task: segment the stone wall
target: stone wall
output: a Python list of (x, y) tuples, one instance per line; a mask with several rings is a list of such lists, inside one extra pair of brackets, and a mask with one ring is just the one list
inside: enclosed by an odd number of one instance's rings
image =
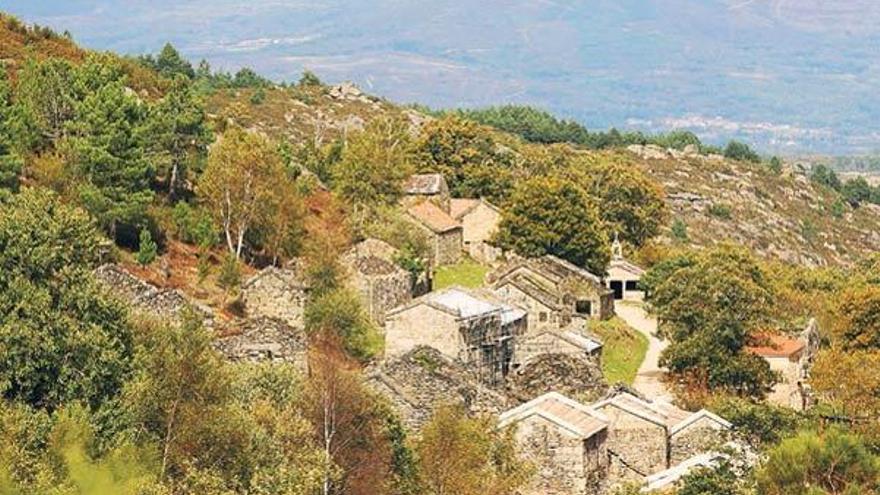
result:
[(307, 337), (302, 329), (295, 328), (278, 319), (260, 317), (239, 322), (233, 334), (218, 339), (214, 344), (215, 348), (226, 358), (235, 362), (253, 362), (266, 361), (291, 363), (303, 372), (307, 372), (308, 352)]
[(405, 426), (413, 430), (420, 429), (429, 419), (438, 406), (445, 404), (460, 404), (473, 414), (497, 415), (512, 406), (511, 401), (504, 395), (485, 386), (462, 364), (445, 356), (435, 349), (422, 346), (398, 357), (384, 362), (366, 371), (367, 383), (372, 389), (386, 397), (402, 419)]
[(508, 375), (507, 387), (510, 395), (520, 401), (525, 402), (548, 392), (554, 391), (570, 397), (574, 397), (583, 402), (593, 402), (608, 392), (608, 386), (605, 380), (598, 362), (586, 360), (569, 355), (552, 353), (538, 356), (518, 368), (512, 373)]
[(463, 343), (460, 335), (458, 321), (451, 315), (425, 304), (412, 303), (410, 307), (392, 313), (386, 316), (385, 327), (385, 357), (390, 358), (404, 354), (419, 346), (427, 346), (436, 349), (450, 358), (459, 358)]
[(667, 468), (667, 431), (665, 427), (648, 421), (610, 405), (601, 409), (602, 413), (608, 417), (610, 421), (607, 448), (624, 462), (643, 475), (647, 475)]
[(448, 265), (457, 263), (461, 258), (463, 245), (462, 242), (462, 228), (457, 228), (438, 234), (434, 234), (435, 254), (435, 265)]
[(676, 465), (696, 455), (709, 451), (716, 450), (725, 444), (728, 439), (728, 432), (720, 427), (717, 423), (707, 418), (703, 418), (677, 433), (670, 438), (670, 453), (671, 465)]
[(179, 322), (185, 311), (190, 310), (201, 318), (205, 326), (213, 327), (213, 312), (210, 308), (190, 300), (179, 291), (175, 289), (161, 289), (135, 276), (117, 265), (111, 264), (105, 264), (93, 271), (97, 280), (109, 288), (111, 293), (125, 302), (133, 309), (164, 320)]
[(364, 307), (371, 319), (380, 326), (384, 324), (386, 312), (392, 309), (412, 301), (412, 275), (408, 272), (390, 262), (373, 256), (355, 258), (348, 261), (351, 269), (350, 284), (359, 296)]
[(520, 421), (516, 424), (516, 440), (523, 458), (534, 465), (535, 472), (528, 485), (522, 492), (527, 495), (565, 495), (582, 494), (586, 492), (589, 473), (585, 464), (587, 457), (584, 451), (586, 444), (583, 440), (562, 433), (558, 427), (537, 414)]
[(294, 327), (302, 327), (304, 310), (307, 297), (307, 289), (298, 279), (298, 275), (292, 270), (270, 267), (265, 269), (250, 279), (244, 284), (242, 292), (242, 299), (249, 317), (266, 317), (279, 319)]

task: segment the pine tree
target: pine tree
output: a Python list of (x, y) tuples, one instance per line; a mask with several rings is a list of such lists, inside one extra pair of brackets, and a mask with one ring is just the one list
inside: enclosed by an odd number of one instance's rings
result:
[(154, 196), (149, 186), (155, 172), (145, 156), (141, 128), (143, 124), (143, 108), (135, 98), (127, 94), (121, 82), (111, 82), (86, 97), (78, 107), (76, 117), (67, 125), (71, 135), (65, 146), (71, 165), (84, 182), (78, 189), (84, 205), (98, 220), (101, 225), (112, 237), (117, 237), (119, 226), (135, 227), (143, 224), (147, 206)]
[(139, 248), (136, 254), (136, 261), (142, 266), (147, 266), (155, 260), (157, 255), (157, 246), (150, 233), (149, 229), (145, 228), (141, 230), (139, 238)]

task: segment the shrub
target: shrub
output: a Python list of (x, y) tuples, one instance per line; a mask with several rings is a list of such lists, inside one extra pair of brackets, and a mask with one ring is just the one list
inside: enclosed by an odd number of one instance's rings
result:
[(235, 289), (240, 285), (241, 279), (241, 269), (238, 260), (234, 254), (227, 254), (224, 259), (221, 265), (221, 270), (218, 277), (218, 283), (220, 286), (228, 291)]
[(674, 240), (680, 243), (687, 243), (689, 239), (687, 228), (687, 224), (682, 220), (680, 218), (676, 218), (673, 223), (671, 229), (672, 236)]
[(714, 203), (708, 207), (708, 213), (714, 217), (725, 220), (730, 220), (732, 217), (732, 210), (730, 206), (726, 204)]

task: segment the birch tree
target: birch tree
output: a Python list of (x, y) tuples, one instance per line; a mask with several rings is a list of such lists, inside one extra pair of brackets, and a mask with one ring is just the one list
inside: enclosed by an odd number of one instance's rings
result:
[(247, 233), (267, 220), (278, 201), (278, 184), (286, 179), (281, 161), (274, 146), (266, 137), (237, 128), (230, 128), (210, 150), (206, 169), (200, 179), (198, 186), (198, 193), (222, 228), (229, 251), (240, 258)]

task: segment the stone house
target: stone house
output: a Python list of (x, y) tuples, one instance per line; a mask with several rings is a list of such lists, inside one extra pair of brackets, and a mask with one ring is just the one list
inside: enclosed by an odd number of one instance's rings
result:
[(606, 319), (613, 316), (613, 293), (605, 287), (601, 278), (560, 258), (550, 255), (546, 255), (539, 258), (516, 258), (495, 270), (487, 276), (487, 281), (504, 300), (527, 309), (531, 316), (528, 331), (534, 333), (541, 329), (560, 329), (572, 325), (583, 328), (587, 319)]
[(646, 273), (643, 269), (631, 263), (624, 258), (621, 244), (615, 234), (615, 238), (612, 248), (612, 258), (609, 264), (608, 270), (608, 274), (606, 278), (608, 288), (613, 291), (614, 300), (640, 300), (644, 299), (644, 292), (640, 285), (641, 277)]
[(450, 216), (462, 225), (463, 233), (463, 250), (474, 259), (486, 263), (494, 263), (501, 255), (500, 249), (488, 244), (497, 231), (501, 218), (501, 212), (497, 207), (482, 199), (452, 198), (450, 204)]
[(764, 334), (757, 337), (759, 344), (746, 347), (747, 351), (764, 359), (768, 362), (771, 370), (779, 374), (780, 380), (774, 387), (767, 399), (772, 403), (803, 411), (812, 405), (812, 398), (807, 382), (819, 345), (819, 335), (817, 322), (812, 318), (803, 331), (795, 337), (776, 334)]
[(463, 237), (463, 232), (461, 224), (450, 216), (448, 212), (443, 210), (432, 201), (423, 201), (410, 206), (406, 211), (406, 217), (425, 232), (429, 242), (431, 251), (431, 261), (433, 266), (456, 264), (461, 258)]
[(260, 316), (278, 319), (294, 327), (303, 327), (304, 310), (308, 294), (308, 288), (302, 280), (297, 270), (270, 266), (260, 271), (245, 282), (242, 287), (242, 300), (249, 317), (256, 317)]
[(524, 333), (527, 322), (526, 312), (511, 306), (501, 305), (476, 297), (464, 289), (454, 287), (435, 292), (429, 293), (386, 313), (385, 330), (385, 357), (399, 356), (419, 346), (428, 346), (453, 359), (457, 359), (473, 369), (480, 378), (491, 383), (498, 383), (507, 375), (514, 360), (516, 337)]
[(604, 480), (607, 468), (608, 455), (606, 449), (606, 441), (608, 434), (608, 419), (597, 411), (555, 392), (550, 392), (501, 414), (499, 420), (499, 428), (516, 427), (516, 441), (524, 457), (535, 466), (536, 471), (528, 485), (521, 493), (531, 495), (579, 495), (596, 493)]
[(409, 207), (427, 200), (435, 205), (448, 214), (450, 213), (451, 203), (451, 198), (447, 182), (441, 173), (427, 173), (425, 174), (416, 174), (411, 176), (404, 182), (403, 189), (403, 205)]
[(365, 371), (365, 382), (371, 389), (387, 398), (407, 428), (416, 431), (427, 423), (438, 406), (451, 404), (460, 405), (472, 414), (496, 415), (512, 405), (507, 397), (481, 383), (468, 367), (433, 348), (420, 346)]
[(307, 372), (308, 363), (308, 339), (303, 329), (293, 327), (278, 319), (263, 317), (258, 317), (239, 322), (230, 332), (215, 341), (214, 346), (224, 357), (235, 362), (253, 362), (266, 361), (291, 363), (302, 372)]
[(682, 410), (666, 402), (646, 400), (627, 391), (617, 391), (610, 397), (590, 405), (609, 419), (608, 450), (613, 462), (610, 477), (617, 481), (643, 478), (653, 473), (667, 469), (699, 453), (715, 448), (724, 443), (732, 424), (705, 409), (693, 413)]
[(384, 324), (386, 311), (405, 304), (412, 300), (414, 283), (413, 276), (410, 272), (402, 268), (394, 262), (397, 252), (393, 247), (382, 241), (374, 239), (367, 239), (353, 246), (343, 257), (343, 263), (348, 269), (348, 284), (358, 295), (363, 306), (372, 320), (380, 326)]

